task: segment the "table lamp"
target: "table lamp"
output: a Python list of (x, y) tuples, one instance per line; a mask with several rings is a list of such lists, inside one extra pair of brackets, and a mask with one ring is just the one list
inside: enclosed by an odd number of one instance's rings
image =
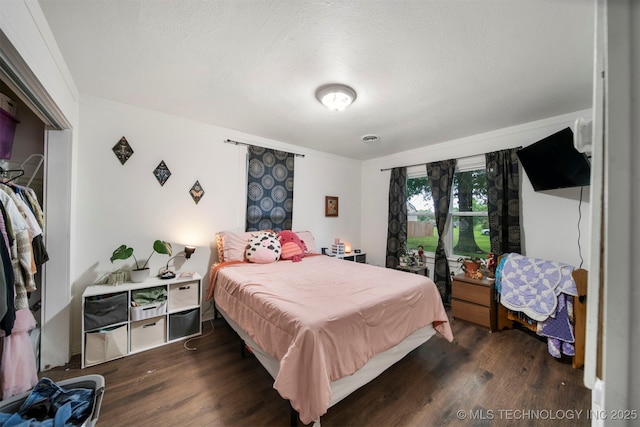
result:
[(185, 246), (183, 252), (179, 253), (173, 257), (168, 260), (166, 266), (160, 273), (159, 277), (162, 279), (172, 279), (176, 277), (175, 272), (169, 269), (169, 265), (172, 260), (179, 257), (183, 257), (186, 259), (190, 259), (191, 255), (195, 252), (196, 248), (193, 246)]

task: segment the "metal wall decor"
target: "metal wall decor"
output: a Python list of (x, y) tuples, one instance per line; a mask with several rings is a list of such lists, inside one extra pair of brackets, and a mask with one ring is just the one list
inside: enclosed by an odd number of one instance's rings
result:
[(164, 184), (168, 179), (171, 175), (171, 173), (164, 161), (161, 161), (160, 163), (153, 172), (160, 185), (163, 186)]
[(127, 140), (124, 136), (114, 145), (112, 149), (119, 161), (124, 165), (134, 152)]
[(196, 181), (193, 185), (189, 191), (190, 194), (196, 204), (198, 204), (198, 203), (205, 193), (202, 187), (199, 182), (200, 181)]

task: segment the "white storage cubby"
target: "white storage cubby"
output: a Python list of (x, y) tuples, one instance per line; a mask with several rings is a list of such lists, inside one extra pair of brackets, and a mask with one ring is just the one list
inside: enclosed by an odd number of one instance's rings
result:
[[(141, 283), (125, 283), (121, 285), (95, 285), (87, 287), (83, 294), (82, 309), (82, 368), (87, 367), (180, 340), (202, 334), (201, 315), (201, 277), (195, 273), (192, 277), (179, 277), (167, 280), (153, 278)], [(136, 306), (132, 304), (134, 293), (146, 290), (157, 291), (162, 289), (166, 290), (167, 300)]]

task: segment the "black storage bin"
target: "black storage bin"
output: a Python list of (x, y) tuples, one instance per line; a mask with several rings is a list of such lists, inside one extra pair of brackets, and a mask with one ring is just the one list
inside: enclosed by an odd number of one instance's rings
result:
[(175, 313), (169, 315), (169, 340), (177, 339), (199, 333), (200, 331), (200, 309), (196, 308), (186, 312)]
[(128, 321), (128, 292), (113, 294), (107, 296), (103, 296), (98, 299), (85, 299), (84, 326), (85, 331), (98, 328), (105, 326)]

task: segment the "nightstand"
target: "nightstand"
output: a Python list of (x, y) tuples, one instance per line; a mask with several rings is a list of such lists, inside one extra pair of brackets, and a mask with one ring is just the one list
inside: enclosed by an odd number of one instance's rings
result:
[(494, 279), (475, 279), (462, 275), (453, 276), (452, 285), (452, 314), (453, 318), (473, 323), (480, 326), (488, 328), (492, 332), (497, 330), (497, 305), (494, 295)]
[(348, 252), (350, 253), (342, 254), (335, 254), (327, 253), (326, 255), (344, 260), (350, 261), (354, 261), (360, 263), (366, 263), (366, 253), (362, 252), (357, 253), (355, 252)]
[(422, 275), (427, 276), (429, 276), (429, 270), (427, 266), (396, 266), (395, 269), (403, 271)]

